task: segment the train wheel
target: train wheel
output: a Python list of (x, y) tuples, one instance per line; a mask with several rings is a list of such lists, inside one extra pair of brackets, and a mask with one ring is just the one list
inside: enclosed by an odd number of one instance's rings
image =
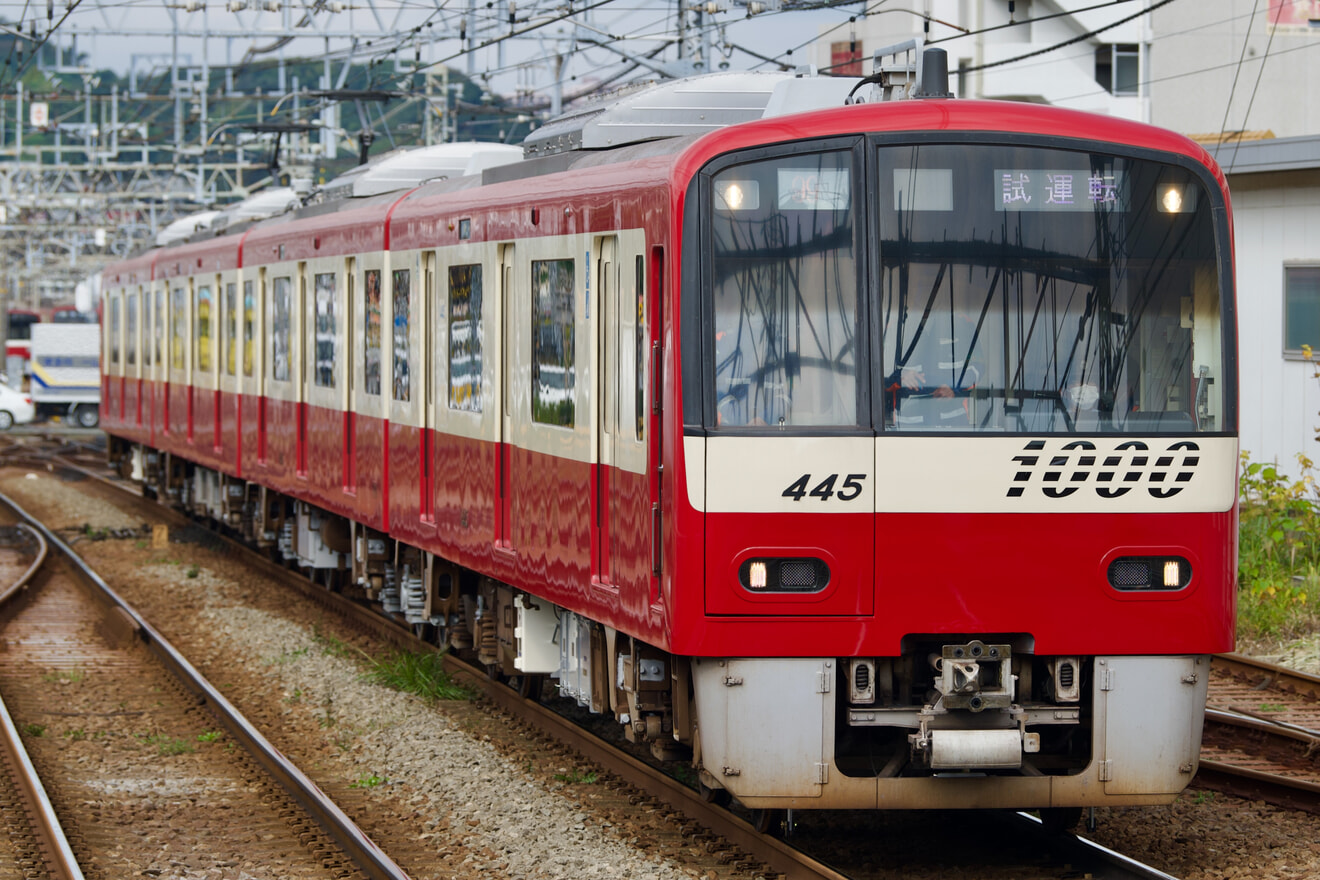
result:
[(702, 798), (705, 802), (718, 806), (728, 806), (731, 801), (731, 796), (727, 789), (710, 787), (703, 783), (699, 783), (699, 791)]
[(1076, 827), (1082, 816), (1083, 807), (1060, 807), (1058, 808), (1043, 808), (1039, 810), (1041, 821), (1045, 830), (1051, 833), (1071, 833)]
[(787, 817), (786, 811), (781, 809), (753, 809), (752, 814), (752, 824), (759, 833), (777, 837), (783, 836), (783, 830)]
[(510, 683), (515, 685), (518, 692), (523, 698), (537, 702), (540, 701), (544, 676), (537, 674), (523, 674), (516, 677), (516, 680)]

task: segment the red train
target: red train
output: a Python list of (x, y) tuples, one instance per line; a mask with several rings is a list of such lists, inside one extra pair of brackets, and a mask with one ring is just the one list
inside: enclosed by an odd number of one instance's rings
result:
[(223, 520), (338, 589), (377, 603), (430, 639), (475, 651), (492, 670), (534, 688), (542, 676), (666, 756), (691, 758), (703, 785), (756, 809), (995, 807), (1056, 809), (1170, 802), (1196, 770), (1210, 654), (1233, 648), (1238, 446), (1232, 241), (1226, 180), (1204, 149), (1163, 129), (1047, 107), (933, 98), (843, 105), (852, 81), (740, 74), (666, 84), (545, 126), (514, 157), (467, 144), (411, 154), (416, 184), (386, 160), (356, 173), (301, 210), (144, 252), (104, 272), (120, 335), (106, 341), (103, 420), (113, 460), (166, 499)]

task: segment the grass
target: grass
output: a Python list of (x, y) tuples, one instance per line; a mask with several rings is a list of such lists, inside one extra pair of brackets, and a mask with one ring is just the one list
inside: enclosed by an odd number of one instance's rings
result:
[(349, 784), (351, 788), (364, 789), (373, 788), (385, 784), (389, 782), (388, 778), (373, 774), (366, 776), (362, 777)]
[(1240, 640), (1255, 646), (1278, 646), (1320, 630), (1320, 493), (1311, 459), (1298, 455), (1301, 476), (1294, 480), (1271, 465), (1250, 462), (1244, 453), (1240, 479), (1238, 597), (1238, 635)]
[(192, 752), (195, 750), (190, 742), (165, 734), (154, 734), (150, 735), (140, 734), (139, 738), (149, 745), (155, 746), (159, 755), (166, 756), (175, 756)]
[(222, 735), (221, 731), (216, 730), (214, 731), (207, 731), (202, 733), (197, 736), (197, 740), (200, 742), (209, 743), (218, 741)]
[(80, 683), (84, 678), (84, 672), (79, 668), (67, 670), (62, 670), (45, 674), (42, 677), (42, 681), (49, 683)]
[(567, 784), (595, 784), (598, 780), (598, 773), (594, 771), (589, 771), (583, 772), (576, 770), (564, 773), (557, 773), (552, 777), (557, 781)]
[(29, 723), (22, 726), (22, 732), (31, 737), (38, 738), (44, 736), (47, 728), (43, 725), (34, 723)]
[(419, 653), (397, 652), (382, 659), (373, 659), (365, 677), (371, 681), (404, 692), (416, 694), (428, 700), (469, 700), (473, 695), (470, 690), (454, 682), (444, 669), (441, 655), (433, 653)]

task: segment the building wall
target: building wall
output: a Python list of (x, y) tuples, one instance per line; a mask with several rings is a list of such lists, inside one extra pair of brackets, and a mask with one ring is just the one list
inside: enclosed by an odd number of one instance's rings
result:
[(1197, 0), (1196, 4), (1172, 3), (1151, 12), (1153, 39), (1150, 52), (1152, 123), (1185, 133), (1216, 133), (1223, 130), (1271, 130), (1280, 138), (1320, 132), (1320, 77), (1316, 76), (1316, 60), (1320, 47), (1320, 28), (1307, 27), (1305, 17), (1309, 3), (1292, 0)]
[(1256, 461), (1273, 461), (1294, 477), (1300, 473), (1295, 459), (1298, 452), (1320, 462), (1320, 446), (1315, 429), (1320, 427), (1320, 379), (1315, 378), (1316, 365), (1283, 355), (1284, 266), (1288, 262), (1320, 262), (1320, 170), (1234, 175), (1230, 178), (1235, 230), (1239, 324), (1239, 370), (1241, 386), (1240, 423), (1242, 448)]

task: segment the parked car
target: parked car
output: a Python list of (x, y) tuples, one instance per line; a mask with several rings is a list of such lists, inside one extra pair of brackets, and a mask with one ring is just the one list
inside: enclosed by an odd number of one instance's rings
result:
[(35, 414), (35, 408), (31, 397), (0, 383), (0, 430), (7, 430), (16, 424), (24, 424), (32, 421)]

